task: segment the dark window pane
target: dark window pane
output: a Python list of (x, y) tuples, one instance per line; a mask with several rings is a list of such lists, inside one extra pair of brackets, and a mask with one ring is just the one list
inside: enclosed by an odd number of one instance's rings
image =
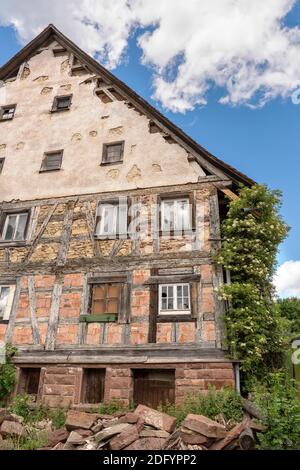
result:
[(4, 238), (6, 240), (13, 240), (14, 238), (14, 234), (17, 221), (17, 216), (15, 215), (9, 215), (11, 216), (7, 216), (7, 223), (6, 230)]
[(0, 287), (0, 318), (4, 318), (3, 317), (7, 303), (9, 291), (9, 287)]
[(25, 231), (28, 215), (29, 214), (20, 214), (19, 217), (15, 235), (15, 240), (24, 240), (25, 236)]
[(69, 108), (70, 104), (70, 99), (69, 97), (67, 98), (61, 98), (57, 99), (57, 108), (60, 109)]

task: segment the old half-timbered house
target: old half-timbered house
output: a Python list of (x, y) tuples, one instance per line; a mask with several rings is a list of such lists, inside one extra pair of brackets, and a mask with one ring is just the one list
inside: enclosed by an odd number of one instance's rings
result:
[(18, 347), (14, 360), (18, 370), (17, 393), (28, 393), (52, 406), (87, 405), (118, 399), (129, 405), (131, 401), (153, 405), (166, 401), (180, 403), (186, 394), (204, 392), (211, 383), (219, 388), (224, 385), (235, 386), (235, 364), (225, 354), (222, 339), (222, 317), (225, 307), (218, 298), (217, 287), (226, 280), (223, 271), (214, 264), (212, 255), (220, 243), (220, 221), (226, 212), (225, 193), (234, 197), (238, 184), (252, 185), (253, 181), (209, 153), (51, 25), (0, 69), (0, 311), (0, 340)]

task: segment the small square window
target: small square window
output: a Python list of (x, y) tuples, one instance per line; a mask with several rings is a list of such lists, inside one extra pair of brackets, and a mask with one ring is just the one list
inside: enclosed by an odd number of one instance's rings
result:
[(190, 290), (190, 286), (187, 282), (186, 284), (164, 284), (159, 286), (159, 315), (170, 314), (182, 315), (185, 314), (191, 314)]
[(189, 198), (177, 198), (175, 199), (168, 199), (162, 200), (161, 205), (161, 231), (168, 233), (176, 231), (182, 232), (186, 230), (190, 230), (192, 226), (192, 207)]
[(9, 106), (4, 106), (0, 108), (0, 121), (3, 121), (12, 120), (14, 117), (16, 106), (17, 105), (7, 105)]
[(111, 283), (107, 284), (98, 284), (92, 285), (90, 315), (118, 315), (120, 312), (120, 302), (122, 291), (122, 284), (118, 283)]
[(4, 158), (0, 158), (0, 175), (3, 169), (5, 159)]
[(41, 372), (41, 368), (21, 368), (20, 375), (18, 390), (18, 394), (26, 394), (31, 396), (36, 399), (38, 394), (40, 381)]
[(15, 289), (15, 286), (11, 285), (0, 285), (0, 321), (7, 320), (9, 320), (9, 318), (12, 306)]
[(62, 163), (63, 151), (61, 150), (59, 151), (45, 153), (40, 172), (55, 171), (60, 170), (61, 168)]
[(58, 96), (54, 98), (53, 107), (52, 106), (52, 111), (56, 112), (58, 111), (62, 111), (69, 110), (71, 106), (72, 95), (69, 95), (65, 96)]
[(104, 144), (103, 147), (102, 164), (112, 164), (119, 163), (123, 161), (124, 147), (124, 141), (120, 142), (117, 142), (108, 144)]
[(117, 236), (123, 235), (123, 236), (127, 235), (127, 216), (128, 212), (127, 201), (122, 202), (118, 201), (111, 201), (113, 202), (101, 203), (99, 204), (97, 210), (97, 215), (96, 228), (95, 235), (101, 237), (111, 237), (115, 238)]
[(2, 231), (1, 238), (2, 241), (24, 241), (26, 237), (26, 233), (28, 222), (29, 216), (29, 212), (22, 212), (16, 213), (6, 214)]

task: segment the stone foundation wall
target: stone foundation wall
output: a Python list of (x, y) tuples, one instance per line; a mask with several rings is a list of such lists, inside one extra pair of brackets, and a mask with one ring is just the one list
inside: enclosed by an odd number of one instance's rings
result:
[[(149, 369), (170, 370), (175, 371), (175, 403), (178, 405), (182, 403), (187, 395), (206, 394), (211, 384), (218, 390), (225, 386), (234, 388), (235, 384), (233, 365), (231, 362), (203, 362), (201, 363), (157, 364), (149, 366), (139, 364), (105, 365), (101, 365), (93, 366), (93, 368), (98, 367), (105, 370), (104, 401), (108, 402), (112, 400), (118, 400), (127, 406), (133, 401), (133, 389), (134, 385), (133, 370), (140, 369), (145, 370)], [(42, 366), (37, 401), (45, 403), (51, 407), (65, 407), (81, 404), (84, 365), (71, 367), (64, 365)], [(17, 394), (18, 388), (15, 389)]]

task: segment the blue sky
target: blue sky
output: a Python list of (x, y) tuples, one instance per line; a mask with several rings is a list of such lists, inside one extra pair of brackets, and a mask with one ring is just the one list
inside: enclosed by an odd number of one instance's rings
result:
[[(252, 109), (242, 103), (235, 105), (225, 105), (217, 102), (224, 94), (224, 89), (213, 84), (206, 93), (207, 104), (200, 106), (196, 104), (194, 108), (183, 113), (167, 110), (161, 100), (151, 98), (155, 95), (153, 83), (155, 68), (141, 63), (146, 51), (137, 45), (142, 30), (138, 28), (128, 36), (125, 53), (112, 72), (155, 106), (177, 125), (215, 155), (246, 174), (258, 182), (265, 183), (270, 187), (280, 189), (283, 193), (282, 215), (291, 228), (289, 236), (281, 247), (278, 258), (279, 264), (289, 261), (300, 260), (299, 242), (300, 238), (300, 219), (299, 215), (300, 185), (299, 175), (300, 171), (299, 145), (300, 123), (300, 105), (293, 104), (289, 96), (279, 96), (269, 101), (262, 107)], [(21, 49), (22, 45), (13, 26), (0, 27), (0, 66)], [(296, 2), (293, 8), (284, 19), (284, 25), (291, 27), (300, 26), (300, 2)]]

